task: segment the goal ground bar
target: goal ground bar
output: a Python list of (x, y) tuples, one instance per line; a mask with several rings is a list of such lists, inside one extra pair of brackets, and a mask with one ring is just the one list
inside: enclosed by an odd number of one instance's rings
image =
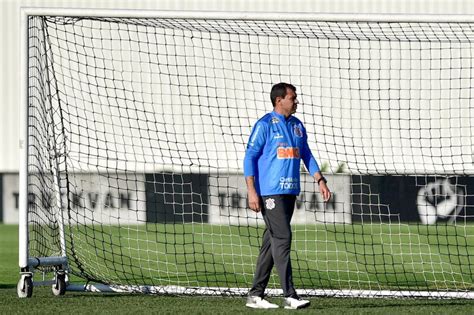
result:
[[(134, 286), (116, 285), (94, 284), (70, 284), (66, 287), (68, 291), (102, 292), (119, 293), (133, 293), (195, 295), (236, 296), (244, 296), (248, 294), (249, 288), (227, 288), (209, 287), (193, 288), (178, 286)], [(413, 291), (373, 290), (332, 290), (316, 289), (304, 290), (298, 289), (297, 293), (302, 296), (346, 297), (371, 298), (400, 298), (404, 297), (417, 298), (460, 299), (474, 299), (474, 292), (470, 291), (466, 292)], [(281, 289), (268, 289), (266, 293), (270, 296), (282, 296), (283, 293)]]

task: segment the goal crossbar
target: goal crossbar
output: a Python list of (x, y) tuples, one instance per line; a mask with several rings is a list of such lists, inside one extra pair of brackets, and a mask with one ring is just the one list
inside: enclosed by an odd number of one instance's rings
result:
[(99, 9), (91, 9), (83, 8), (79, 9), (69, 8), (48, 8), (24, 7), (20, 9), (23, 16), (39, 16), (98, 17), (131, 18), (147, 18), (180, 19), (215, 20), (229, 20), (227, 19), (239, 20), (275, 21), (284, 17), (285, 21), (316, 21), (339, 22), (400, 22), (407, 23), (411, 22), (424, 23), (432, 22), (441, 23), (467, 23), (474, 22), (474, 16), (467, 14), (453, 14), (449, 15), (443, 14), (365, 14), (358, 13), (356, 14), (340, 13), (312, 13), (252, 12), (220, 11), (186, 11), (164, 10), (157, 11), (153, 10)]

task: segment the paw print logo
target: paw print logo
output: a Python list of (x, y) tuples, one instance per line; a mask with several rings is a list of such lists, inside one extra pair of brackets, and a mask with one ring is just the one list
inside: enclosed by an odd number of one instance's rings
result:
[(459, 214), (465, 208), (465, 199), (466, 197), (463, 189), (457, 185), (451, 184), (448, 179), (444, 179), (429, 183), (418, 191), (417, 204), (420, 219), (423, 224), (434, 224), (440, 219), (446, 219), (450, 223), (455, 222)]
[(270, 199), (266, 199), (266, 209), (271, 210), (275, 208), (275, 200), (272, 198), (268, 198)]

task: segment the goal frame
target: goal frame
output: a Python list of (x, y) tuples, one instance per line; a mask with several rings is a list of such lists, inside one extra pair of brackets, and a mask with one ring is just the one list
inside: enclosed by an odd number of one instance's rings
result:
[[(136, 18), (165, 18), (194, 19), (203, 20), (207, 19), (222, 20), (234, 19), (263, 21), (281, 19), (288, 21), (364, 22), (442, 22), (474, 23), (474, 16), (462, 14), (456, 15), (424, 14), (420, 15), (410, 14), (366, 14), (308, 13), (252, 12), (200, 11), (171, 11), (107, 9), (45, 8), (21, 7), (20, 12), (20, 113), (19, 121), (20, 125), (19, 147), (20, 151), (19, 170), (19, 256), (20, 278), (17, 289), (26, 291), (34, 286), (45, 285), (53, 285), (53, 293), (59, 289), (58, 285), (66, 285), (64, 289), (70, 291), (109, 292), (128, 292), (215, 295), (246, 295), (248, 291), (244, 288), (236, 288), (222, 292), (215, 288), (189, 288), (173, 286), (164, 287), (152, 286), (112, 286), (101, 284), (73, 284), (68, 281), (68, 260), (66, 254), (66, 246), (62, 211), (59, 211), (61, 256), (49, 257), (30, 257), (29, 252), (28, 197), (28, 69), (29, 56), (28, 51), (28, 17), (33, 16), (50, 16)], [(455, 298), (474, 299), (474, 292), (449, 292), (370, 290), (344, 290), (314, 289), (309, 291), (308, 295), (317, 296), (350, 297), (376, 297)], [(55, 266), (55, 278), (51, 280), (32, 282), (34, 269), (39, 266)], [(276, 289), (269, 289), (269, 295), (281, 295), (282, 290)], [(56, 193), (60, 194), (57, 178), (55, 177)], [(60, 197), (56, 206), (60, 209)], [(60, 279), (66, 283), (59, 283)]]

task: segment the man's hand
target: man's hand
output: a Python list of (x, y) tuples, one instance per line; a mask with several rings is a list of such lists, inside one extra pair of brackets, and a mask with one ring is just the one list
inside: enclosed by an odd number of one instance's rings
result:
[(320, 171), (319, 171), (314, 174), (314, 178), (317, 183), (318, 184), (321, 195), (323, 198), (324, 202), (328, 202), (329, 201), (331, 197), (331, 193), (328, 187), (327, 188), (326, 180)]
[(261, 206), (260, 199), (255, 190), (253, 191), (249, 191), (248, 194), (248, 201), (250, 209), (256, 212), (260, 212), (261, 210)]
[(256, 212), (260, 212), (261, 211), (261, 207), (260, 198), (257, 193), (255, 187), (255, 180), (254, 176), (248, 176), (246, 177), (246, 181), (248, 192), (248, 198), (249, 208), (254, 211)]
[(324, 181), (320, 181), (319, 188), (321, 194), (323, 198), (324, 202), (328, 202), (329, 201), (331, 197), (331, 193), (327, 185)]

